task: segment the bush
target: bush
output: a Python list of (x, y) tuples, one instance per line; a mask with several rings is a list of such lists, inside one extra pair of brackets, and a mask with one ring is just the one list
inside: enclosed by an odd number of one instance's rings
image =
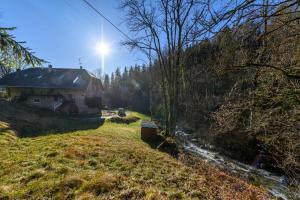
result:
[(255, 160), (260, 151), (266, 154), (262, 160), (266, 169), (284, 172), (285, 174), (294, 179), (300, 180), (300, 160), (299, 156), (300, 130), (300, 118), (299, 83), (295, 81), (287, 80), (280, 75), (267, 71), (262, 71), (256, 90), (246, 92), (235, 90), (231, 92), (231, 97), (212, 115), (215, 122), (212, 132), (217, 133), (213, 135), (214, 145), (226, 152), (230, 152), (231, 156), (249, 162)]
[(141, 119), (140, 118), (136, 116), (128, 116), (126, 117), (113, 117), (109, 119), (110, 122), (119, 123), (124, 123), (129, 124), (137, 121)]

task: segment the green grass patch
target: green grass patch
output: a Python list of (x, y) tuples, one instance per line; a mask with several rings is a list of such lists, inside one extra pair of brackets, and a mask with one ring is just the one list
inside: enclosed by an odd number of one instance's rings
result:
[[(2, 122), (0, 124), (4, 129), (0, 133), (0, 199), (267, 199), (268, 197), (263, 189), (248, 184), (238, 179), (228, 176), (203, 162), (196, 168), (190, 167), (168, 154), (152, 148), (140, 139), (140, 120), (129, 124), (115, 123), (108, 121), (101, 126), (91, 129), (84, 129), (85, 125), (81, 122), (83, 128), (73, 131), (66, 131), (43, 134), (43, 136), (21, 138), (16, 136), (10, 124)], [(150, 119), (146, 116), (132, 112), (131, 115), (143, 119)], [(234, 188), (244, 188), (238, 191)]]

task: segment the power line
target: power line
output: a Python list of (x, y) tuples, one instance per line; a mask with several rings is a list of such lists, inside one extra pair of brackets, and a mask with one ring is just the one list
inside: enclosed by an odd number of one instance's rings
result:
[[(63, 1), (65, 4), (66, 5), (71, 9), (77, 13), (75, 14), (80, 14), (80, 10), (79, 10), (70, 3), (69, 0), (63, 0)], [(93, 25), (97, 25), (95, 26), (99, 25), (93, 21), (88, 17), (86, 16), (88, 15), (81, 15), (81, 17), (84, 17), (87, 21), (88, 19), (88, 23), (89, 22)]]
[(103, 18), (108, 22), (122, 34), (128, 39), (132, 41), (132, 39), (125, 33), (115, 25), (106, 17), (98, 10), (91, 4), (86, 0), (81, 0), (85, 3), (93, 10), (99, 15)]

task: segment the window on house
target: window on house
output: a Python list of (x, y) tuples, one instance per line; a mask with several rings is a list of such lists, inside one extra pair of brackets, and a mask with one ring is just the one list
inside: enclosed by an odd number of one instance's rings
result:
[(33, 101), (33, 103), (40, 103), (40, 99), (38, 98), (34, 98)]

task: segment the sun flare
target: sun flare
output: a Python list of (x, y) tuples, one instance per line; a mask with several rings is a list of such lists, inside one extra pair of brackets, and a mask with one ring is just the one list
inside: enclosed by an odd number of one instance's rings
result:
[(110, 51), (110, 48), (108, 44), (101, 42), (103, 43), (98, 43), (96, 49), (97, 49), (97, 53), (99, 53), (101, 55), (108, 55)]

